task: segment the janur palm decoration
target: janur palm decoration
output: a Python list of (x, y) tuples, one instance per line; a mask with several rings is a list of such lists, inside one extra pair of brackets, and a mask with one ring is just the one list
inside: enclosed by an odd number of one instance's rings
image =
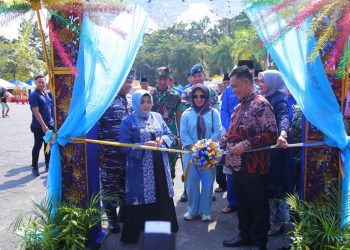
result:
[(269, 16), (275, 13), (279, 14), (287, 20), (285, 25), (268, 40), (268, 43), (272, 44), (291, 29), (299, 27), (307, 18), (311, 18), (311, 24), (309, 28), (309, 35), (317, 33), (317, 43), (308, 60), (312, 61), (320, 51), (330, 49), (331, 53), (327, 58), (325, 64), (326, 69), (331, 70), (337, 69), (337, 76), (341, 78), (347, 73), (350, 56), (350, 44), (349, 40), (350, 30), (350, 1), (346, 0), (244, 0), (246, 5), (252, 4), (260, 6), (271, 6), (260, 19), (259, 22), (263, 22)]
[[(71, 19), (67, 18), (64, 14), (74, 11), (75, 14), (81, 17), (85, 14), (95, 23), (121, 35), (122, 36), (126, 36), (114, 24), (109, 22), (108, 15), (117, 15), (124, 11), (128, 11), (125, 1), (119, 0), (93, 0), (91, 1), (77, 0), (7, 0), (0, 0), (0, 26), (6, 26), (8, 23), (17, 19), (28, 13), (32, 12), (31, 16), (28, 20), (25, 29), (26, 32), (19, 43), (20, 44), (19, 49), (23, 49), (23, 47), (27, 46), (33, 18), (35, 12), (41, 33), (41, 36), (48, 74), (51, 82), (51, 68), (47, 51), (45, 44), (41, 20), (39, 12), (44, 7), (52, 17), (61, 22), (70, 30), (77, 34), (80, 39), (84, 39), (84, 37), (80, 37), (80, 28), (78, 23)], [(73, 62), (70, 55), (65, 49), (61, 42), (60, 34), (56, 33), (51, 22), (48, 22), (50, 37), (51, 41), (55, 48), (58, 55), (61, 59), (63, 63), (73, 74), (77, 73)]]

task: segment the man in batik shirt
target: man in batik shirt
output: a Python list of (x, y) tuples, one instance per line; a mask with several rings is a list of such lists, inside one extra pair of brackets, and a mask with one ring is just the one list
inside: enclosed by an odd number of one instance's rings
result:
[(232, 114), (230, 126), (227, 132), (220, 140), (220, 145), (226, 149), (225, 168), (230, 169), (233, 173), (234, 187), (237, 197), (237, 213), (239, 221), (238, 227), (239, 231), (239, 235), (232, 239), (223, 241), (224, 246), (229, 247), (238, 247), (246, 245), (252, 245), (254, 250), (265, 250), (267, 242), (267, 235), (269, 228), (269, 204), (267, 187), (268, 159), (268, 151), (264, 150), (244, 153), (248, 150), (254, 147), (262, 147), (274, 144), (278, 137), (276, 121), (272, 106), (269, 103), (264, 97), (258, 94), (253, 84), (253, 76), (247, 66), (241, 66), (231, 71), (230, 76), (230, 85), (240, 101)]
[[(192, 86), (196, 85), (196, 84), (200, 83), (204, 84), (206, 77), (205, 71), (203, 65), (199, 64), (196, 64), (191, 68), (190, 75), (193, 84), (190, 84), (183, 92), (181, 98), (183, 109), (183, 111), (190, 107), (191, 106), (191, 102)], [(211, 88), (209, 88), (209, 92), (211, 101), (211, 106), (219, 111), (219, 105), (218, 96), (215, 90)]]
[[(115, 196), (115, 200), (102, 199), (102, 204), (106, 211), (109, 222), (109, 228), (112, 233), (116, 233), (120, 232), (120, 226), (118, 222), (122, 219), (125, 208), (125, 186), (126, 162), (125, 155), (121, 153), (120, 148), (118, 147), (106, 145), (100, 145), (99, 147), (100, 165), (99, 163), (100, 171), (100, 183), (102, 192), (107, 192)], [(127, 95), (131, 89), (135, 72), (133, 68), (129, 73), (123, 85), (118, 94), (100, 119), (99, 122), (99, 139), (101, 140), (117, 142), (119, 141), (119, 130), (122, 119), (131, 113), (131, 106), (130, 99)], [(119, 217), (117, 214), (116, 210), (119, 205)]]
[[(162, 115), (165, 122), (173, 134), (177, 138), (171, 147), (172, 148), (176, 149), (177, 145), (176, 141), (179, 142), (178, 138), (179, 134), (181, 114), (182, 114), (181, 101), (179, 94), (176, 90), (168, 87), (168, 82), (170, 75), (170, 71), (168, 67), (159, 67), (156, 72), (157, 85), (151, 93), (153, 98), (153, 106), (152, 111), (158, 112)], [(171, 173), (173, 180), (175, 177), (175, 167), (177, 159), (177, 153), (169, 153), (169, 161)]]

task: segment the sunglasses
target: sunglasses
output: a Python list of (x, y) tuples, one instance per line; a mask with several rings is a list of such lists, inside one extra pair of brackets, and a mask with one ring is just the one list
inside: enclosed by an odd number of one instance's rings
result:
[(192, 95), (193, 99), (199, 99), (197, 98), (204, 99), (205, 99), (205, 95), (193, 95), (193, 97)]

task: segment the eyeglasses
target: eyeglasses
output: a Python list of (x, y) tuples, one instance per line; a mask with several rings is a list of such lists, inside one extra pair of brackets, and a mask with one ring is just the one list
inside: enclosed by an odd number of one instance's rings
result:
[(204, 99), (205, 99), (205, 95), (193, 95), (193, 97), (192, 95), (193, 99), (199, 99), (197, 98)]

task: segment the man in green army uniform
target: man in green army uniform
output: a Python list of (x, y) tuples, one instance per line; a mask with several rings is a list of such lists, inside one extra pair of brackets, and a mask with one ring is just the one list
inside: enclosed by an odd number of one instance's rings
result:
[[(167, 84), (170, 76), (170, 71), (168, 67), (159, 67), (156, 72), (157, 85), (151, 93), (153, 98), (153, 106), (152, 111), (158, 112), (162, 115), (165, 122), (171, 131), (177, 139), (176, 139), (171, 147), (172, 148), (176, 149), (179, 144), (178, 135), (179, 137), (180, 122), (182, 111), (181, 99), (178, 93), (175, 89), (169, 88)], [(169, 160), (172, 178), (175, 179), (175, 167), (177, 159), (177, 153), (169, 153)]]
[[(206, 78), (206, 76), (205, 71), (203, 65), (199, 64), (195, 64), (191, 69), (190, 74), (191, 79), (192, 77), (193, 84), (192, 84), (185, 89), (182, 94), (181, 99), (183, 110), (183, 111), (190, 107), (191, 105), (191, 100), (192, 86), (193, 86), (199, 83), (203, 83), (203, 85)], [(219, 108), (220, 104), (219, 103), (218, 96), (215, 90), (209, 87), (209, 91), (211, 100), (211, 106), (219, 111), (220, 111)]]

